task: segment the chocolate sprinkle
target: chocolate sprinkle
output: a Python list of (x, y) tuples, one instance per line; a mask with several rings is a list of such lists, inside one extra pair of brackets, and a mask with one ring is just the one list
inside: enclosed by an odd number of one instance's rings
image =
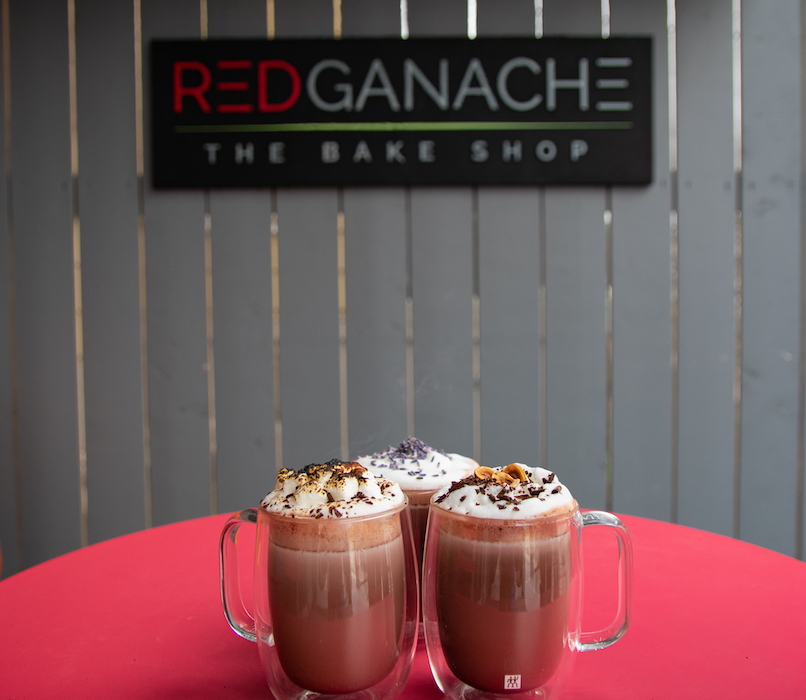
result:
[[(486, 496), (498, 509), (503, 510), (510, 507), (515, 511), (521, 510), (519, 506), (529, 499), (537, 499), (543, 503), (550, 495), (557, 494), (562, 491), (562, 486), (557, 484), (549, 494), (545, 485), (556, 481), (556, 476), (553, 472), (548, 474), (545, 478), (538, 479), (537, 483), (517, 481), (513, 483), (500, 482), (490, 477), (489, 471), (485, 477), (479, 477), (474, 473), (458, 481), (453, 482), (434, 502), (439, 504), (446, 500), (449, 495), (455, 491), (468, 487), (472, 488), (479, 496)], [(458, 502), (463, 502), (467, 496), (463, 493)]]

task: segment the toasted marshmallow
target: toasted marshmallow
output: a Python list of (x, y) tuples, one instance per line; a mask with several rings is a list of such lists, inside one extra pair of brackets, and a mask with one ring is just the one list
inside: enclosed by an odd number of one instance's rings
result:
[(429, 446), (417, 438), (409, 437), (396, 447), (390, 446), (387, 450), (364, 456), (358, 456), (357, 461), (375, 475), (398, 483), (404, 491), (427, 491), (432, 492), (470, 474), (479, 464), (473, 460), (455, 453), (445, 453)]
[(363, 516), (390, 510), (404, 503), (406, 498), (397, 484), (377, 477), (356, 462), (343, 462), (333, 460), (324, 464), (312, 464), (296, 472), (286, 469), (280, 471), (275, 489), (266, 496), (261, 503), (266, 510), (292, 517), (308, 517), (312, 518), (333, 517), (338, 518)]
[[(469, 476), (439, 490), (431, 499), (432, 503), (445, 510), (481, 518), (496, 519), (521, 519), (550, 516), (573, 511), (576, 507), (576, 502), (567, 487), (560, 482), (554, 473), (539, 467), (531, 468), (519, 462), (505, 467), (492, 469), (482, 466)], [(516, 479), (510, 474), (519, 474)]]

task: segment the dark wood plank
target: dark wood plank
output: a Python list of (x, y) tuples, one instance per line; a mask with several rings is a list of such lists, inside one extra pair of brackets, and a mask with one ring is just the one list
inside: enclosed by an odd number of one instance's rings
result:
[(678, 159), (679, 279), (679, 461), (678, 522), (728, 535), (733, 533), (733, 473), (735, 332), (734, 315), (734, 222), (735, 190), (733, 174), (732, 102), (732, 54), (731, 8), (722, 2), (677, 2)]
[(760, 7), (744, 4), (742, 10), (743, 216), (743, 329), (740, 538), (792, 555), (795, 549), (798, 430), (797, 419), (798, 361), (799, 346), (800, 260), (802, 241), (802, 154), (799, 148), (803, 115), (800, 93), (803, 77), (798, 51), (803, 38), (799, 3), (781, 0)]
[(654, 101), (653, 181), (650, 186), (637, 188), (613, 188), (614, 299), (613, 304), (614, 345), (614, 509), (661, 519), (671, 518), (671, 461), (672, 411), (670, 275), (670, 249), (669, 218), (671, 203), (669, 168), (668, 92), (666, 6), (659, 4), (638, 4), (624, 0), (610, 2), (612, 34), (652, 35), (653, 39)]
[(131, 7), (97, 0), (82, 4), (76, 18), (77, 89), (79, 164), (79, 210), (81, 227), (87, 451), (89, 540), (93, 542), (141, 529), (146, 525), (142, 380), (140, 342), (140, 290), (138, 256), (138, 216), (135, 131), (134, 58), (134, 25)]
[(81, 506), (80, 501), (72, 223), (67, 5), (54, 2), (12, 4), (10, 21), (15, 35), (11, 45), (11, 65), (13, 120), (11, 141), (14, 183), (13, 194), (19, 398), (20, 460), (22, 495), (23, 565), (27, 567), (81, 546)]
[[(267, 189), (255, 190), (215, 190), (210, 192), (213, 319), (215, 379), (217, 506), (220, 511), (231, 511), (253, 504), (273, 487), (275, 480), (275, 421), (272, 342), (271, 249), (271, 192)], [(266, 0), (214, 0), (208, 3), (208, 34), (210, 38), (266, 38)]]
[[(152, 462), (153, 508), (154, 523), (159, 524), (208, 514), (212, 511), (211, 496), (206, 337), (204, 235), (204, 194), (199, 191), (157, 191), (151, 188), (150, 155), (146, 150), (145, 228), (146, 236), (146, 267), (148, 306), (148, 351)], [(192, 0), (168, 3), (146, 0), (142, 5), (143, 40), (145, 45), (153, 38), (198, 38), (201, 30), (199, 3)], [(145, 115), (149, 115), (149, 98), (147, 90), (144, 95)], [(146, 145), (149, 131), (146, 117)]]

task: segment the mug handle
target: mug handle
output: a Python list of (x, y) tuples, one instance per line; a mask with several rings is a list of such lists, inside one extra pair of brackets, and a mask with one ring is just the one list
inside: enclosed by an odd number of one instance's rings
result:
[(582, 527), (591, 526), (605, 526), (614, 528), (618, 539), (619, 583), (619, 595), (618, 606), (615, 619), (607, 628), (593, 632), (581, 632), (577, 647), (578, 651), (586, 651), (602, 649), (611, 645), (618, 641), (627, 631), (631, 615), (633, 579), (633, 552), (630, 534), (622, 521), (614, 515), (601, 511), (590, 511), (581, 514)]
[(257, 638), (254, 617), (247, 611), (240, 594), (240, 582), (239, 578), (237, 534), (241, 526), (245, 523), (257, 524), (257, 509), (251, 508), (240, 511), (229, 518), (221, 533), (219, 545), (220, 590), (223, 609), (228, 623), (235, 633), (249, 641), (256, 642)]

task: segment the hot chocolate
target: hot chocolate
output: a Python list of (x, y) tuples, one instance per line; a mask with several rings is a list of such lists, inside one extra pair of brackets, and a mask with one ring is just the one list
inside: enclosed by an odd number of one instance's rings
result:
[(430, 498), (437, 490), (469, 475), (479, 466), (476, 461), (456, 453), (447, 453), (429, 446), (415, 437), (409, 437), (396, 447), (390, 446), (386, 450), (356, 458), (358, 462), (377, 476), (397, 483), (408, 497), (415, 547), (419, 561), (421, 562)]
[(264, 499), (259, 517), (269, 522), (267, 562), (271, 635), (281, 667), (291, 681), (302, 688), (328, 694), (357, 692), (376, 685), (392, 672), (400, 655), (405, 613), (406, 579), (404, 541), (399, 515), (407, 501), (397, 485), (374, 476), (358, 464), (333, 461), (323, 465), (311, 465), (300, 472), (280, 471), (277, 488)]
[(571, 605), (571, 547), (569, 517), (576, 512), (576, 502), (552, 472), (515, 463), (502, 469), (478, 468), (474, 474), (439, 491), (432, 499), (438, 533), (434, 577), (436, 617), (442, 651), (449, 669), (461, 682), (485, 692), (502, 693), (537, 689), (550, 679), (559, 668), (569, 637), (569, 612)]

